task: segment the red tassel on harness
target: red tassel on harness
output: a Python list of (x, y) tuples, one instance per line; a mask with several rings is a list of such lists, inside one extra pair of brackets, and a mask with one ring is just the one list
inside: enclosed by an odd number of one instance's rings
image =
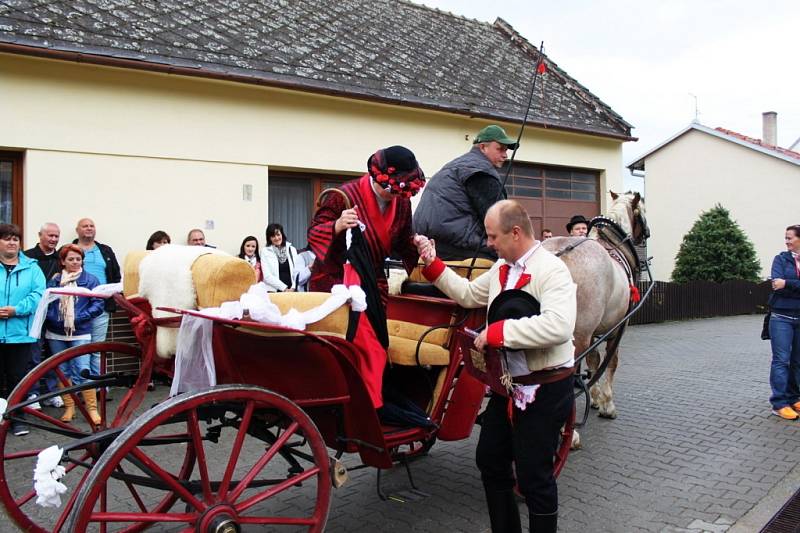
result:
[(508, 400), (507, 409), (507, 413), (510, 424), (513, 428), (514, 424), (514, 419), (513, 415), (514, 401), (512, 397), (509, 397)]
[(639, 302), (641, 300), (641, 296), (637, 286), (633, 285), (635, 284), (630, 284), (629, 289), (630, 287), (630, 298), (631, 302), (635, 304)]

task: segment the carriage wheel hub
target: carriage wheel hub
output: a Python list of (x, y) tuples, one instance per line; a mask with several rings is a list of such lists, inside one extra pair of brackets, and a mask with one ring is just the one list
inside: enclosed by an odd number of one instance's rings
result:
[(200, 518), (197, 530), (204, 533), (240, 533), (241, 530), (236, 519), (235, 511), (231, 507), (224, 505), (209, 508)]

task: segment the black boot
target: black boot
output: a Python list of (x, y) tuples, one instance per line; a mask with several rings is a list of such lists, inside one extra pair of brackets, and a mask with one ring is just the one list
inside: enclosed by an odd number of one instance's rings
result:
[(485, 489), (486, 500), (489, 512), (492, 533), (521, 533), (521, 525), (519, 511), (513, 490), (493, 490)]
[(556, 533), (558, 528), (557, 525), (557, 520), (558, 512), (546, 514), (540, 514), (530, 513), (530, 533)]

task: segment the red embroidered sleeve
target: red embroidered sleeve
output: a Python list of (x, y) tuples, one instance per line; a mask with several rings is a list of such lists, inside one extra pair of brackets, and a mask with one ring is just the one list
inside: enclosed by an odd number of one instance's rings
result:
[(431, 264), (423, 268), (422, 273), (423, 275), (428, 281), (433, 282), (437, 280), (441, 275), (447, 267), (444, 262), (437, 257)]
[(500, 320), (489, 325), (487, 329), (487, 342), (490, 347), (495, 348), (502, 348), (504, 345), (504, 338), (503, 334), (504, 324), (504, 320)]

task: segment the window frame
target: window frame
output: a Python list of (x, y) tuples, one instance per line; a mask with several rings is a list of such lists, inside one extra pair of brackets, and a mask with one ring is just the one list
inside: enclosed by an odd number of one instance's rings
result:
[(10, 223), (17, 225), (24, 236), (24, 229), (23, 225), (24, 219), (24, 205), (23, 174), (24, 152), (8, 151), (4, 151), (0, 150), (0, 161), (9, 161), (12, 165), (12, 191), (11, 195), (12, 209), (12, 214)]

